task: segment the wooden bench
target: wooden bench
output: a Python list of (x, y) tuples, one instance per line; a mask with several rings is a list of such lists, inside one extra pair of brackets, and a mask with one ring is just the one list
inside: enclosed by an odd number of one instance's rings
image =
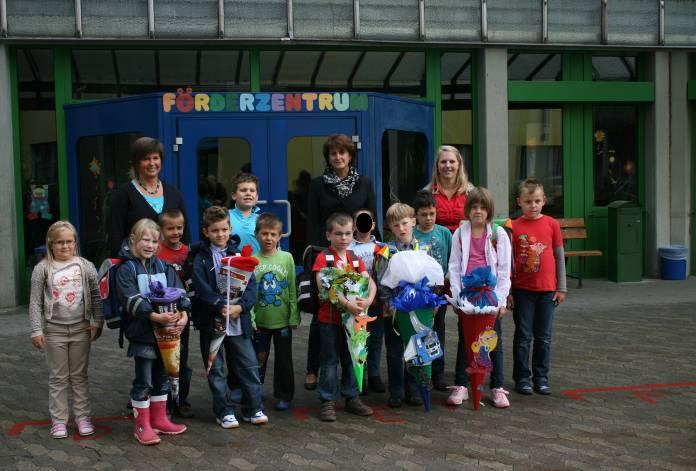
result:
[[(558, 219), (560, 226), (564, 243), (568, 240), (583, 240), (587, 238), (587, 233), (584, 218), (568, 218), (566, 219)], [(578, 288), (582, 288), (582, 284), (584, 267), (584, 261), (585, 257), (598, 257), (604, 254), (598, 250), (569, 250), (565, 249), (565, 256), (566, 268), (569, 257), (578, 257), (579, 261), (579, 271), (577, 275), (572, 275), (567, 272), (567, 277), (578, 279)]]

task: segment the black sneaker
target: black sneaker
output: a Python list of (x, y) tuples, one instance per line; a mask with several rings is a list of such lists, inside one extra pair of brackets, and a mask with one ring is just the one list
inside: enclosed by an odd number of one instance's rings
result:
[(547, 396), (552, 394), (551, 386), (547, 383), (539, 383), (534, 386), (534, 391), (538, 394)]
[(357, 397), (350, 398), (346, 400), (344, 411), (353, 414), (360, 416), (369, 416), (373, 415), (373, 409), (366, 405)]
[(368, 387), (371, 392), (380, 393), (386, 393), (386, 388), (384, 384), (379, 376), (368, 377)]
[(183, 404), (174, 407), (173, 413), (178, 416), (184, 418), (190, 418), (194, 416), (193, 412), (192, 407), (188, 402), (184, 402)]
[(448, 390), (448, 386), (444, 379), (444, 375), (438, 375), (433, 377), (433, 388), (439, 391), (446, 391)]
[(520, 382), (515, 384), (515, 390), (518, 394), (525, 395), (532, 395), (533, 391), (532, 387), (529, 383), (525, 382)]
[(417, 394), (407, 394), (405, 398), (405, 403), (411, 406), (421, 406), (423, 405), (423, 401), (421, 397)]

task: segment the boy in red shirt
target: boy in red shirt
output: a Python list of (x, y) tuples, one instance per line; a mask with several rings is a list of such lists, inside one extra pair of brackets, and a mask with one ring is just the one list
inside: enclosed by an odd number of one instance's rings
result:
[[(349, 301), (342, 294), (338, 294), (338, 302), (336, 306), (327, 301), (321, 301), (318, 316), (321, 340), (320, 357), (319, 392), (321, 402), (320, 419), (324, 421), (336, 421), (335, 403), (339, 393), (346, 398), (345, 411), (362, 416), (370, 416), (374, 411), (359, 400), (357, 384), (353, 370), (351, 357), (347, 346), (344, 328), (341, 324), (341, 311), (346, 311), (356, 315), (367, 310), (374, 298), (377, 288), (370, 278), (368, 297)], [(370, 277), (362, 260), (347, 249), (353, 238), (353, 220), (351, 216), (341, 213), (333, 213), (326, 221), (326, 236), (331, 246), (327, 250), (318, 255), (312, 269), (317, 281), (317, 286), (321, 286), (320, 269), (330, 266), (341, 269), (357, 271), (364, 276)], [(341, 381), (339, 389), (337, 369), (340, 360), (341, 367)]]
[[(512, 280), (512, 302), (515, 327), (513, 346), (514, 361), (513, 374), (516, 392), (525, 395), (531, 395), (533, 390), (542, 395), (551, 395), (551, 389), (548, 379), (551, 346), (552, 324), (555, 307), (564, 301), (567, 289), (562, 236), (558, 222), (554, 219), (540, 213), (546, 201), (543, 185), (535, 178), (528, 178), (519, 185), (517, 203), (521, 207), (523, 215), (512, 222), (512, 236), (514, 259), (514, 270)], [(534, 342), (532, 356), (532, 372), (529, 368), (529, 353), (533, 338)]]
[[(158, 221), (162, 236), (157, 255), (161, 260), (171, 265), (175, 270), (180, 279), (184, 282), (183, 268), (188, 254), (188, 246), (181, 241), (184, 232), (185, 222), (183, 214), (179, 209), (170, 209), (161, 213)], [(173, 412), (182, 417), (191, 417), (193, 414), (191, 406), (186, 400), (189, 393), (192, 374), (192, 370), (188, 365), (188, 349), (190, 327), (188, 322), (181, 335), (180, 360), (180, 388), (178, 404), (173, 404)]]

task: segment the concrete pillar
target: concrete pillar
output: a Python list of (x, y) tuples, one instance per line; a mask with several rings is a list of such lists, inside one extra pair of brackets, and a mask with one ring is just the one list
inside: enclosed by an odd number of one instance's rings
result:
[(670, 133), (671, 141), (669, 186), (670, 190), (670, 242), (674, 244), (690, 246), (690, 220), (692, 187), (691, 182), (691, 136), (692, 124), (687, 97), (687, 84), (689, 77), (689, 54), (685, 51), (671, 51), (670, 56)]
[(477, 52), (477, 90), (479, 101), (478, 113), (479, 163), (479, 173), (481, 185), (487, 187), (493, 194), (495, 201), (496, 216), (508, 217), (509, 211), (509, 172), (508, 115), (508, 96), (507, 49), (488, 47)]
[(18, 277), (19, 271), (17, 241), (16, 200), (19, 196), (15, 190), (15, 172), (20, 170), (14, 168), (13, 136), (10, 73), (10, 60), (8, 45), (0, 44), (0, 203), (0, 222), (0, 239), (3, 243), (3, 254), (0, 258), (0, 280), (2, 280), (2, 289), (0, 289), (0, 308), (17, 306), (19, 292)]
[(669, 180), (670, 164), (670, 80), (669, 51), (655, 51), (648, 65), (648, 80), (654, 81), (655, 89), (655, 101), (648, 109), (646, 116), (645, 187), (645, 261), (646, 275), (656, 277), (659, 273), (659, 268), (657, 251), (658, 247), (669, 245), (670, 241), (670, 184)]

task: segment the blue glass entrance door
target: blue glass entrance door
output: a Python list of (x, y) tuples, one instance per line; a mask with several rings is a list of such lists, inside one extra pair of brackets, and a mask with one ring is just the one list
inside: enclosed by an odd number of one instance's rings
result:
[(204, 209), (212, 205), (229, 206), (232, 180), (240, 172), (254, 173), (259, 179), (260, 199), (264, 199), (264, 189), (269, 188), (268, 149), (268, 124), (266, 119), (244, 118), (229, 118), (198, 116), (177, 118), (177, 138), (179, 149), (179, 166), (178, 185), (183, 194), (188, 214), (192, 237), (197, 241), (200, 229), (200, 218)]
[(283, 249), (292, 253), (296, 264), (300, 265), (303, 252), (307, 244), (306, 225), (307, 195), (311, 179), (322, 174), (325, 168), (325, 162), (322, 152), (322, 146), (330, 134), (343, 134), (357, 138), (358, 115), (350, 112), (350, 116), (326, 114), (321, 116), (292, 116), (269, 118), (269, 137), (268, 164), (270, 185), (265, 193), (269, 203), (268, 209), (278, 215), (283, 222), (284, 237), (280, 240)]
[(177, 136), (180, 140), (178, 184), (186, 202), (192, 236), (199, 235), (200, 216), (205, 207), (215, 204), (231, 206), (230, 196), (232, 180), (236, 174), (243, 171), (253, 173), (259, 180), (259, 197), (261, 210), (276, 213), (283, 223), (283, 235), (281, 242), (282, 249), (291, 251), (299, 265), (306, 242), (306, 198), (310, 179), (322, 174), (326, 166), (321, 149), (328, 135), (340, 132), (351, 137), (356, 134), (357, 117), (305, 116), (260, 116), (246, 115), (242, 117), (182, 117), (177, 119)]

